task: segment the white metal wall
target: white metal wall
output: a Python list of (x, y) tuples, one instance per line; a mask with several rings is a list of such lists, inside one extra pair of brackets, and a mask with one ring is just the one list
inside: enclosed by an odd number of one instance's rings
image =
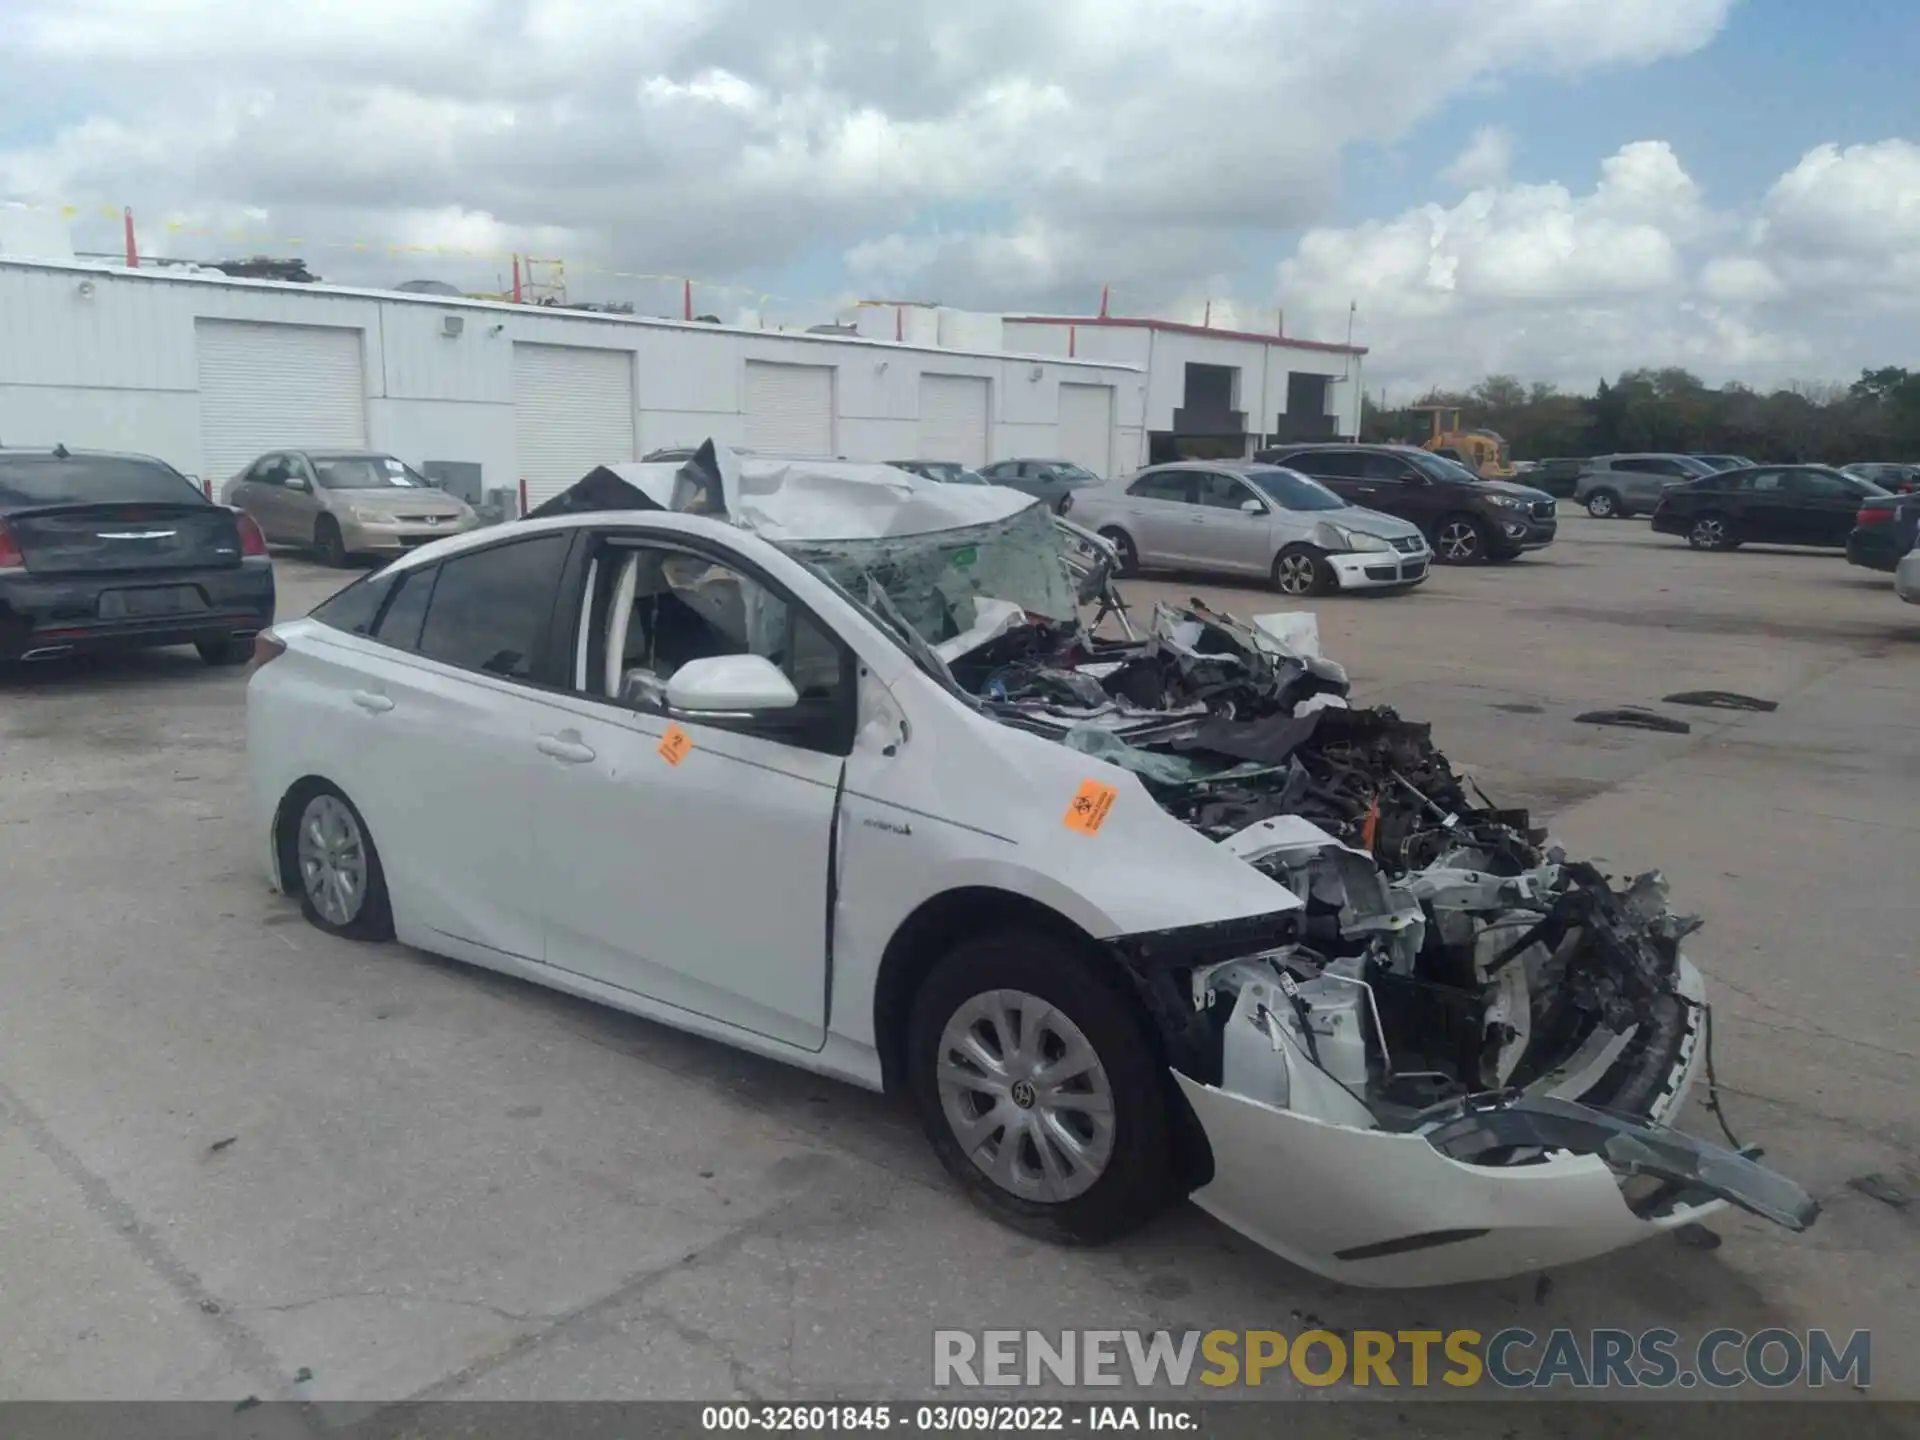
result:
[(1110, 478), (1113, 464), (1114, 391), (1112, 386), (1064, 383), (1059, 386), (1059, 440), (1060, 458), (1075, 462), (1103, 478)]
[(748, 361), (747, 366), (747, 447), (769, 453), (823, 458), (834, 456), (834, 368), (827, 366), (810, 366)]
[(367, 444), (365, 372), (362, 333), (357, 329), (201, 320), (194, 325), (204, 477), (217, 493), (222, 483), (264, 452), (285, 448), (365, 448)]
[(955, 461), (973, 468), (987, 463), (989, 456), (990, 386), (987, 379), (964, 376), (929, 374), (920, 376), (918, 451), (914, 458), (938, 461)]
[(515, 342), (513, 349), (513, 392), (514, 426), (519, 478), (525, 481), (528, 506), (535, 506), (560, 493), (598, 465), (635, 459), (633, 356), (629, 351)]

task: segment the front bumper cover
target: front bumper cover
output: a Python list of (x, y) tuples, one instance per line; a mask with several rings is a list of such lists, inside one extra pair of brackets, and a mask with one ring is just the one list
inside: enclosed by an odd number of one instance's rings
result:
[(1425, 581), (1431, 573), (1432, 553), (1424, 549), (1413, 554), (1395, 551), (1327, 553), (1325, 559), (1336, 578), (1340, 590), (1344, 591), (1417, 584)]

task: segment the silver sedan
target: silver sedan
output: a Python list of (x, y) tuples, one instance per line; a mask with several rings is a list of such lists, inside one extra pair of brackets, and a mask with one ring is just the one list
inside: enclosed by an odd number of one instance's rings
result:
[(1143, 469), (1127, 480), (1077, 494), (1072, 519), (1108, 539), (1120, 554), (1123, 570), (1172, 569), (1262, 576), (1283, 594), (1301, 597), (1325, 592), (1413, 586), (1427, 579), (1433, 558), (1427, 540), (1412, 522), (1351, 504), (1299, 471), (1254, 462), (1185, 461)]

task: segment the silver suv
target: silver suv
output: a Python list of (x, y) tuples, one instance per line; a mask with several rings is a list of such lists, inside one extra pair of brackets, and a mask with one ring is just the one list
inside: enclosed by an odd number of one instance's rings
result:
[(1671, 453), (1629, 453), (1598, 456), (1587, 462), (1574, 487), (1573, 498), (1597, 519), (1626, 518), (1636, 514), (1649, 513), (1657, 506), (1662, 490), (1674, 484), (1716, 472), (1714, 466), (1691, 456)]

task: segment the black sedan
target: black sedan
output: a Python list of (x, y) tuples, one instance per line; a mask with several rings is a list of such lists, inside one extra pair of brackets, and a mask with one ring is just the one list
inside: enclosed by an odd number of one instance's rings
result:
[(1855, 525), (1855, 516), (1867, 500), (1887, 497), (1881, 487), (1829, 467), (1810, 465), (1782, 465), (1741, 468), (1670, 486), (1663, 491), (1651, 520), (1654, 532), (1685, 537), (1693, 549), (1726, 551), (1748, 542), (1844, 548)]
[(234, 509), (214, 504), (188, 479), (158, 459), (135, 455), (72, 451), (58, 445), (50, 450), (0, 449), (0, 661), (49, 658), (78, 652), (193, 644), (209, 664), (235, 664), (250, 658), (254, 636), (274, 620), (274, 577), (263, 536), (252, 520)]
[(1900, 562), (1914, 547), (1920, 524), (1920, 493), (1869, 499), (1864, 502), (1855, 517), (1855, 524), (1847, 539), (1846, 552), (1849, 563), (1873, 570), (1890, 573), (1896, 571)]

